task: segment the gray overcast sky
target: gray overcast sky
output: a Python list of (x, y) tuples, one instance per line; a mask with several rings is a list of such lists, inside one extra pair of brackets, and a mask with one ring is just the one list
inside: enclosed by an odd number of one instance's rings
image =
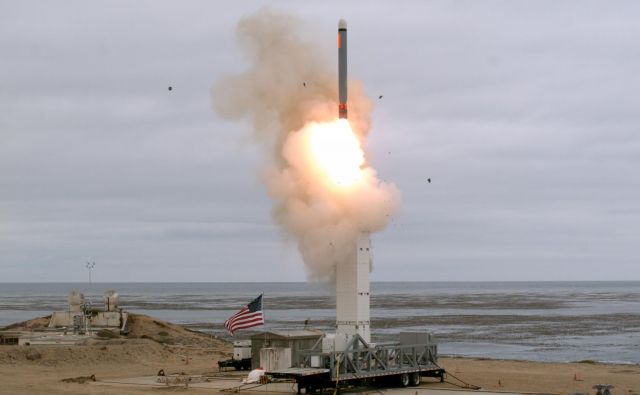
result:
[[(338, 18), (349, 20), (349, 76), (362, 80), (371, 97), (377, 97), (368, 149), (381, 178), (395, 182), (403, 193), (402, 210), (386, 230), (374, 236), (375, 258), (372, 280), (640, 280), (640, 207), (640, 3), (633, 1), (473, 1), (367, 2), (276, 2), (270, 8), (302, 17), (319, 50), (337, 58), (335, 39)], [(294, 244), (284, 240), (270, 219), (271, 204), (256, 174), (262, 155), (249, 141), (249, 125), (223, 121), (211, 110), (210, 87), (219, 77), (241, 70), (247, 63), (234, 42), (234, 27), (241, 17), (260, 9), (262, 2), (212, 1), (59, 2), (1, 1), (0, 12), (0, 281), (86, 281), (85, 261), (96, 260), (96, 281), (303, 281), (306, 275)]]

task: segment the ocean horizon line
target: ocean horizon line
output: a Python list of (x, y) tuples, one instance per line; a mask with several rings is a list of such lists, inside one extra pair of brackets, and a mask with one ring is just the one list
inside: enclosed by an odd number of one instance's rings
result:
[[(83, 284), (87, 285), (112, 284), (324, 284), (328, 281), (92, 281), (91, 283), (84, 281), (0, 281), (0, 284)], [(506, 283), (515, 284), (520, 283), (524, 284), (539, 283), (555, 283), (559, 284), (574, 283), (595, 283), (599, 284), (606, 283), (629, 283), (640, 282), (640, 278), (633, 280), (426, 280), (422, 281), (418, 280), (395, 280), (371, 281), (372, 284), (397, 283), (415, 283), (450, 284), (473, 283), (481, 284), (502, 283)]]

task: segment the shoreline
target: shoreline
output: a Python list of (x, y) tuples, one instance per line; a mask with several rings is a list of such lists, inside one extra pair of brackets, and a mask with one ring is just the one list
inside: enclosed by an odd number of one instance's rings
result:
[[(151, 391), (157, 391), (158, 387), (122, 386), (115, 387), (101, 381), (154, 376), (161, 369), (168, 373), (179, 372), (195, 375), (218, 371), (216, 361), (229, 357), (232, 353), (232, 347), (229, 341), (149, 316), (134, 314), (130, 335), (113, 338), (92, 338), (80, 344), (72, 345), (0, 345), (0, 377), (10, 377), (0, 389), (0, 394), (72, 394), (76, 393), (97, 394), (147, 394)], [(593, 385), (607, 383), (615, 386), (614, 395), (640, 395), (640, 364), (626, 363), (605, 363), (588, 360), (569, 362), (532, 361), (443, 354), (437, 361), (448, 373), (448, 383), (441, 383), (425, 378), (420, 389), (456, 389), (454, 377), (489, 391), (508, 391), (522, 393), (593, 393)], [(36, 329), (33, 324), (45, 325), (42, 318), (32, 320), (9, 326), (15, 329), (24, 328)], [(72, 380), (95, 375), (99, 385), (88, 383), (80, 384)], [(234, 381), (229, 379), (229, 385), (234, 385)]]
[[(439, 353), (439, 357), (443, 358), (454, 359), (458, 358), (465, 359), (470, 359), (482, 361), (528, 362), (535, 363), (581, 364), (604, 365), (615, 365), (640, 366), (640, 361), (612, 360), (600, 360), (591, 358), (575, 360), (542, 360), (522, 358), (494, 357), (474, 354), (466, 355), (465, 354)], [(169, 321), (165, 321), (171, 324), (188, 331), (212, 337), (230, 344), (238, 338), (229, 338), (226, 336), (221, 336), (215, 331), (202, 330), (200, 326), (195, 324), (176, 324)], [(12, 331), (25, 326), (30, 331), (33, 323), (49, 319), (52, 315), (45, 315), (36, 317), (28, 320), (17, 322), (1, 327), (0, 330)], [(263, 331), (250, 331), (243, 337), (248, 337), (257, 333), (261, 333)], [(497, 344), (520, 346), (518, 344), (502, 343)], [(164, 320), (149, 316), (149, 318), (165, 322)], [(451, 342), (435, 342), (439, 345), (445, 344)], [(134, 313), (134, 315), (145, 316), (144, 314)], [(319, 330), (324, 330), (327, 328), (316, 328)], [(465, 342), (467, 343), (474, 344), (474, 342)], [(271, 330), (271, 327), (266, 330)]]
[[(599, 282), (597, 286), (576, 282), (530, 282), (526, 286), (519, 284), (487, 285), (483, 283), (374, 282), (371, 298), (371, 326), (374, 342), (390, 342), (402, 331), (428, 331), (434, 335), (441, 354), (525, 360), (569, 362), (589, 359), (604, 362), (640, 362), (640, 348), (635, 340), (640, 334), (640, 288), (633, 282)], [(128, 285), (124, 283), (109, 285), (94, 283), (87, 289), (80, 289), (93, 304), (99, 306), (103, 291), (114, 289), (126, 296), (119, 305), (126, 310), (146, 314), (225, 338), (224, 321), (255, 296), (264, 291), (268, 330), (301, 328), (307, 320), (309, 327), (331, 332), (335, 326), (335, 303), (332, 292), (307, 283), (266, 283), (250, 284), (239, 289), (234, 284), (196, 283)], [(27, 285), (7, 286), (0, 300), (0, 326), (66, 309), (68, 293), (73, 285)]]
[(566, 361), (545, 361), (522, 359), (500, 358), (496, 358), (480, 356), (471, 356), (459, 354), (439, 354), (439, 358), (454, 359), (471, 359), (481, 361), (492, 361), (515, 362), (543, 363), (554, 364), (575, 364), (598, 365), (618, 365), (625, 366), (627, 365), (640, 367), (640, 362), (620, 361), (603, 361), (587, 359), (586, 360)]

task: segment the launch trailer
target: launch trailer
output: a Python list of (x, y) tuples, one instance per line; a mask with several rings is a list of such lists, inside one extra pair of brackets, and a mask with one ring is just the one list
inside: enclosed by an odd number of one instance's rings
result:
[[(401, 386), (419, 385), (422, 377), (439, 377), (443, 382), (445, 373), (437, 364), (437, 348), (428, 333), (401, 333), (398, 343), (373, 345), (370, 341), (370, 284), (369, 275), (372, 265), (372, 249), (369, 232), (362, 230), (355, 241), (353, 254), (336, 265), (336, 334), (327, 334), (319, 338), (311, 349), (303, 351), (292, 343), (290, 347), (262, 348), (267, 352), (260, 352), (260, 366), (266, 366), (266, 375), (275, 378), (294, 380), (298, 386), (298, 391), (307, 393), (331, 388), (336, 392), (345, 387), (372, 384), (377, 385), (394, 380)], [(347, 22), (341, 19), (338, 24), (338, 115), (340, 119), (348, 119), (347, 45)], [(265, 337), (263, 344), (271, 341)]]
[(343, 351), (329, 350), (323, 350), (321, 338), (312, 350), (300, 351), (303, 357), (301, 367), (270, 371), (266, 372), (267, 375), (276, 378), (293, 380), (297, 383), (298, 393), (310, 393), (326, 389), (339, 390), (350, 386), (385, 385), (395, 384), (403, 387), (419, 385), (422, 377), (434, 377), (444, 381), (445, 370), (437, 365), (437, 346), (429, 342), (423, 342), (416, 344), (409, 344), (405, 343), (393, 344), (368, 345), (361, 337), (356, 334)]

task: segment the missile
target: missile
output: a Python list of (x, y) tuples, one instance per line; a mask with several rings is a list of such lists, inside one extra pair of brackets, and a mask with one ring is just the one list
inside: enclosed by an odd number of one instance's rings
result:
[(343, 119), (347, 119), (347, 25), (345, 19), (340, 19), (338, 26), (338, 62), (339, 76), (338, 80), (339, 86), (338, 85), (339, 95), (339, 118)]

